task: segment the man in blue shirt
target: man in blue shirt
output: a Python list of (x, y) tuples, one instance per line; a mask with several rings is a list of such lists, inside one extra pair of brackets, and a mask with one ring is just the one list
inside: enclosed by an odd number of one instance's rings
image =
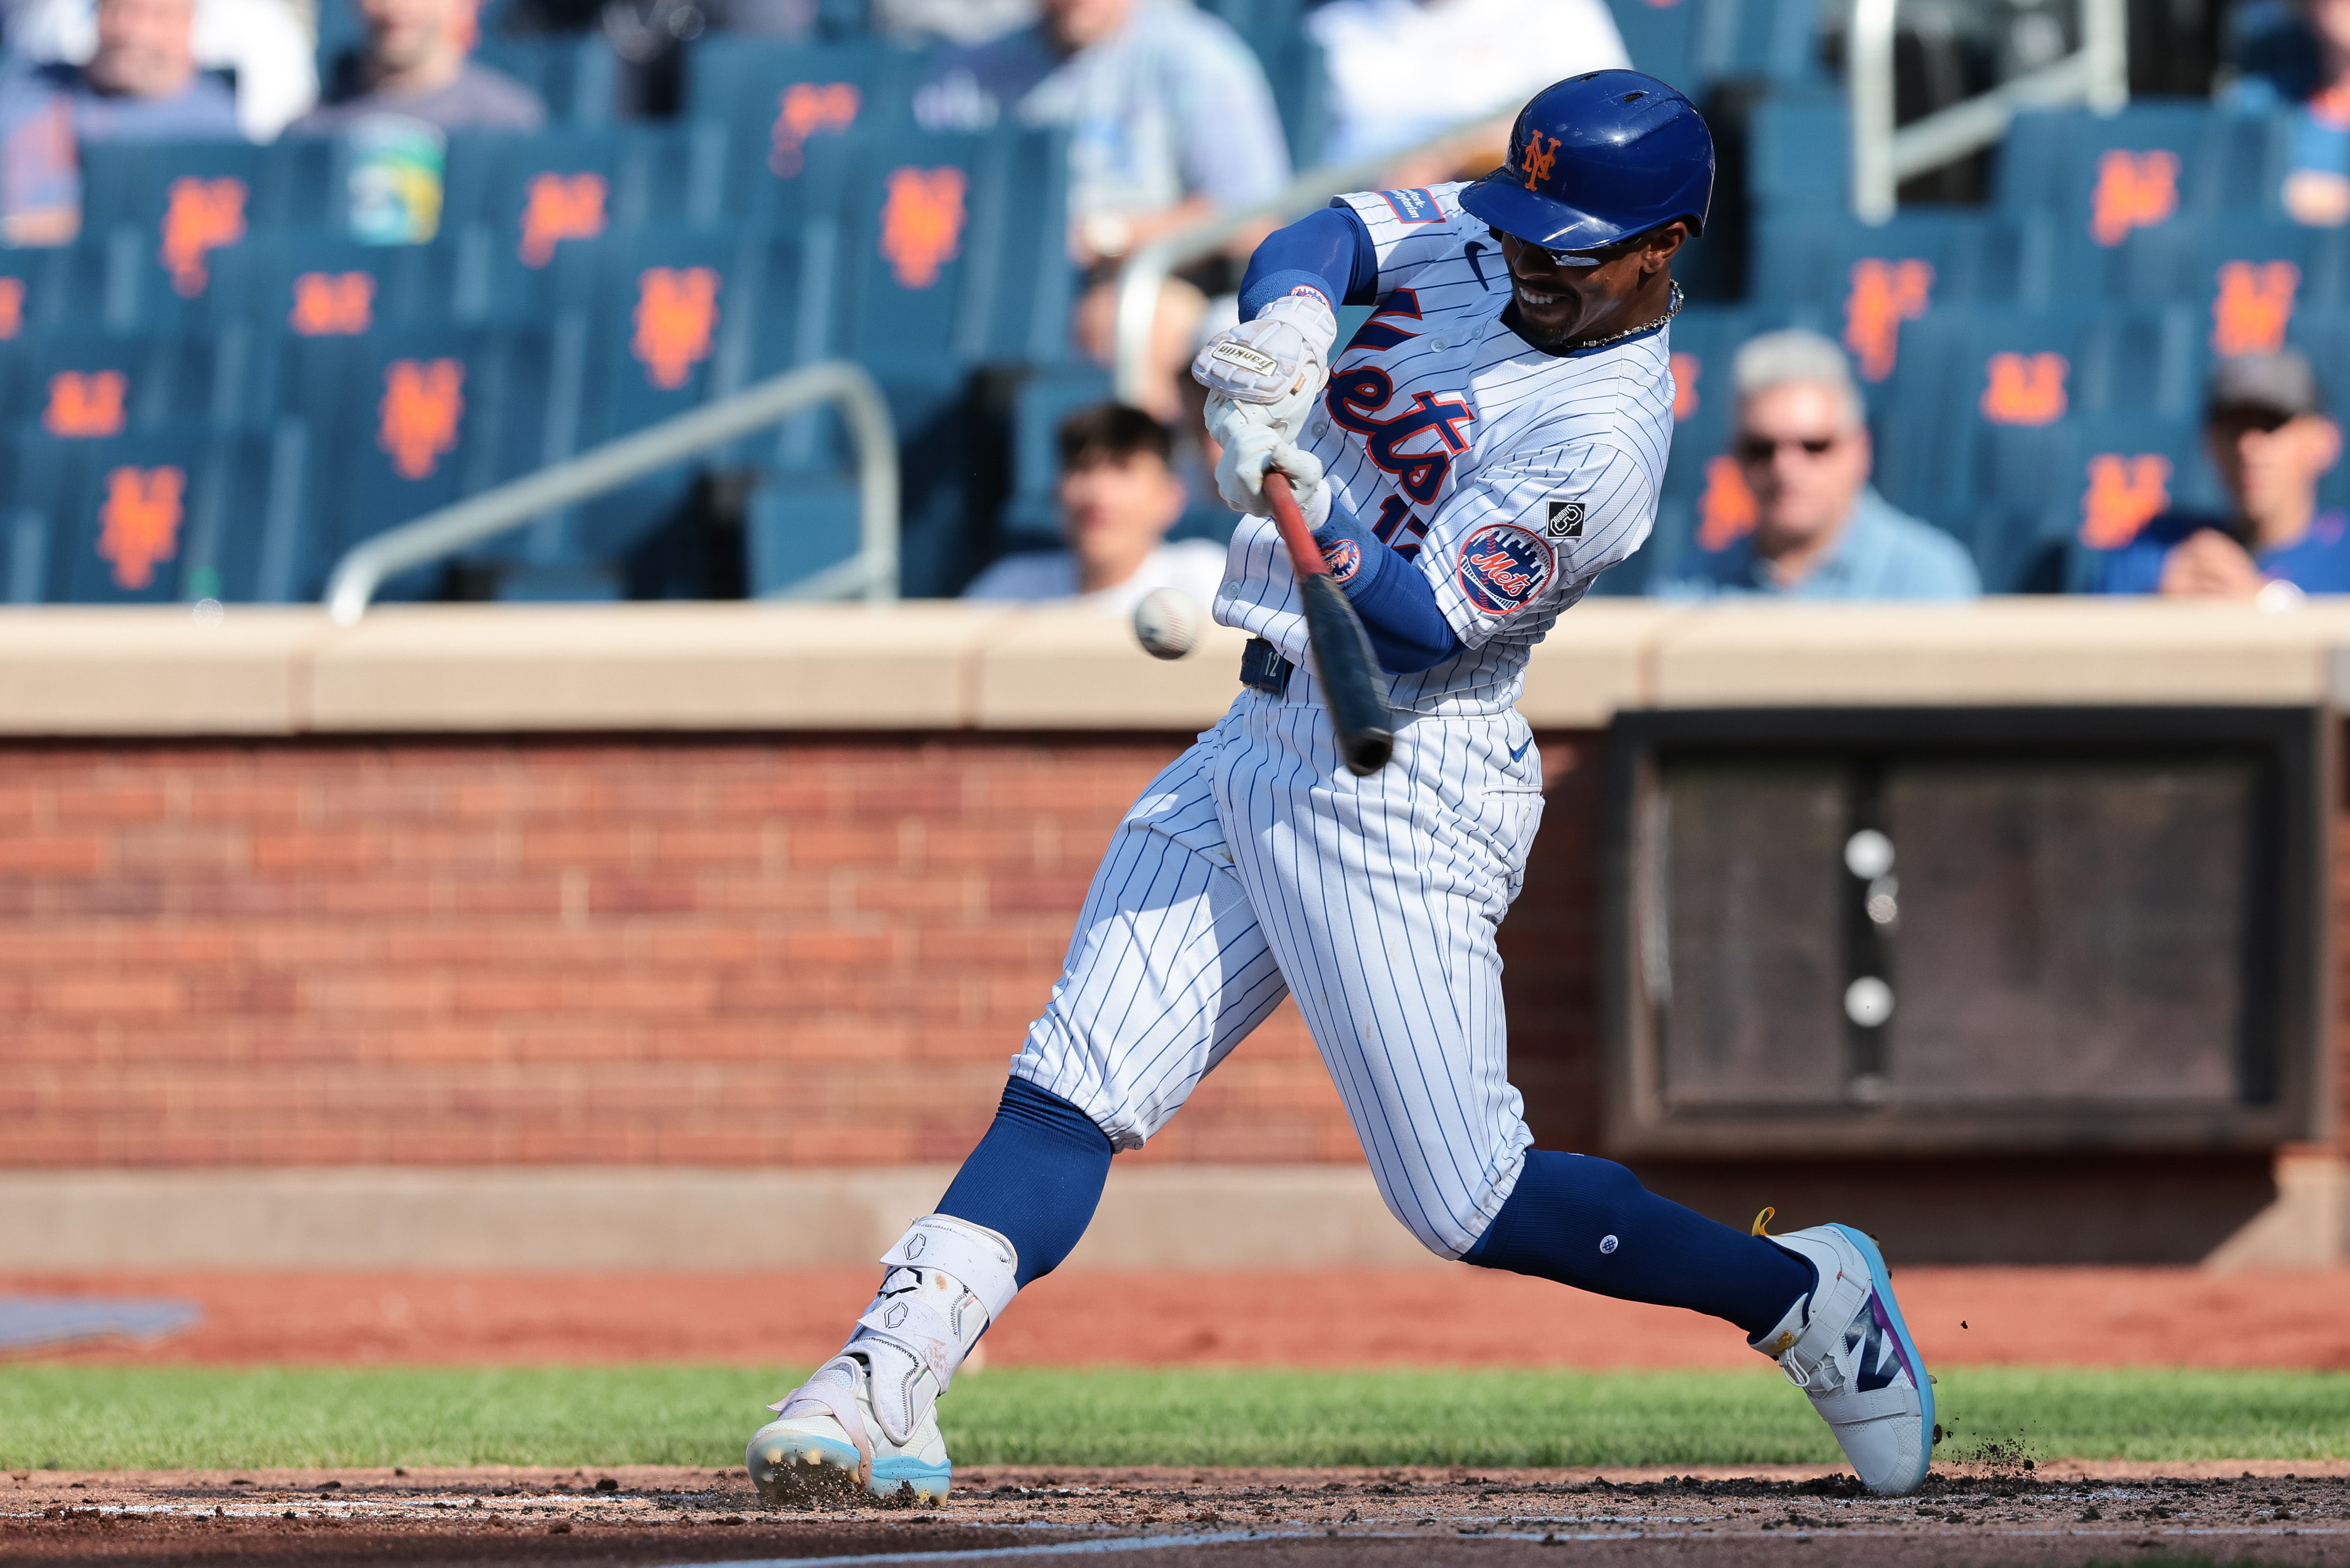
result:
[(1939, 530), (1897, 510), (1868, 486), (1873, 454), (1859, 393), (1841, 348), (1817, 333), (1788, 329), (1762, 335), (1745, 343), (1733, 362), (1732, 379), (1741, 400), (1731, 449), (1752, 506), (1748, 530), (1714, 550), (1694, 549), (1669, 565), (1649, 591), (1653, 597), (1686, 599), (1752, 595), (1792, 599), (1964, 600), (1980, 595), (1980, 578), (1965, 548)]
[(74, 238), (81, 217), (78, 145), (109, 140), (233, 140), (240, 137), (234, 93), (223, 80), (199, 73), (192, 47), (194, 0), (102, 0), (97, 10), (97, 50), (86, 67), (57, 62), (0, 68), (0, 242), (18, 245), (62, 244)]
[(2150, 519), (2129, 543), (2097, 557), (2091, 582), (2094, 592), (2252, 599), (2271, 607), (2303, 595), (2350, 593), (2350, 542), (2343, 511), (2319, 511), (2316, 488), (2341, 454), (2341, 430), (2326, 413), (2322, 391), (2308, 359), (2295, 349), (2221, 360), (2213, 372), (2206, 401), (2205, 433), (2208, 452), (2232, 506), (2228, 515), (2170, 512)]

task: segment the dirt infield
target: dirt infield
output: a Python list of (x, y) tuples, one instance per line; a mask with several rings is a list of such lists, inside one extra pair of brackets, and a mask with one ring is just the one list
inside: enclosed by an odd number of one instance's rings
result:
[[(0, 1279), (0, 1291), (187, 1296), (206, 1308), (201, 1327), (152, 1346), (99, 1345), (65, 1354), (64, 1359), (193, 1364), (522, 1364), (666, 1361), (811, 1364), (831, 1355), (875, 1283), (872, 1269), (784, 1275), (674, 1276), (261, 1275), (24, 1276)], [(1750, 1366), (1753, 1359), (1734, 1331), (1690, 1313), (1607, 1300), (1523, 1277), (1466, 1268), (1335, 1273), (1066, 1273), (1034, 1284), (984, 1342), (994, 1365), (1279, 1365), (1295, 1366), (1543, 1365), (1590, 1367)], [(2350, 1368), (2350, 1272), (2218, 1275), (2189, 1269), (1907, 1269), (1895, 1274), (1907, 1314), (1929, 1361), (1942, 1364)]]
[(1918, 1498), (1887, 1502), (1861, 1495), (1846, 1475), (1811, 1469), (1659, 1471), (978, 1469), (961, 1475), (948, 1504), (931, 1511), (782, 1515), (761, 1511), (742, 1472), (701, 1469), (14, 1473), (0, 1483), (0, 1561), (91, 1560), (155, 1568), (217, 1564), (678, 1564), (983, 1552), (999, 1563), (1107, 1554), (1146, 1564), (1424, 1563), (1852, 1563), (2077, 1564), (2186, 1559), (2293, 1564), (2350, 1563), (2350, 1462), (2214, 1466), (2095, 1465), (1941, 1468)]

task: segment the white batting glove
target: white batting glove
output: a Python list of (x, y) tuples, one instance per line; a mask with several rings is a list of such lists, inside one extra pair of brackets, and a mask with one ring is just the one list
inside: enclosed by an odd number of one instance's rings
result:
[(1221, 333), (1201, 348), (1192, 366), (1193, 378), (1211, 391), (1237, 404), (1276, 408), (1286, 437), (1294, 441), (1304, 421), (1305, 412), (1326, 384), (1336, 327), (1335, 314), (1316, 294), (1298, 293), (1278, 298), (1256, 317)]
[(1321, 462), (1310, 452), (1282, 439), (1278, 432), (1264, 426), (1243, 426), (1225, 446), (1215, 472), (1219, 492), (1233, 510), (1253, 515), (1269, 517), (1272, 509), (1263, 493), (1263, 480), (1267, 469), (1277, 469), (1287, 476), (1309, 532), (1319, 529), (1327, 519), (1331, 504)]

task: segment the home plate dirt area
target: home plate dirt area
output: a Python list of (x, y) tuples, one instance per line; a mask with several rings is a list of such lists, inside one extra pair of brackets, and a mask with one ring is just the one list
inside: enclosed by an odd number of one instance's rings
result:
[(0, 1560), (143, 1564), (775, 1564), (842, 1560), (1045, 1563), (1099, 1556), (1145, 1565), (1598, 1563), (1827, 1564), (2350, 1563), (2350, 1460), (2242, 1465), (1969, 1465), (1940, 1468), (1919, 1497), (1892, 1502), (1866, 1498), (1848, 1479), (1819, 1469), (1753, 1468), (1692, 1472), (982, 1469), (958, 1475), (951, 1501), (936, 1510), (788, 1514), (763, 1511), (743, 1472), (678, 1469), (13, 1473), (0, 1482)]

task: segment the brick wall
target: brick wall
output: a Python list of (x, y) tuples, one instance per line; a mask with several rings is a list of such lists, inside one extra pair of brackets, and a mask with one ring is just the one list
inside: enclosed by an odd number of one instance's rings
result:
[[(17, 745), (0, 753), (0, 1164), (14, 1166), (614, 1163), (883, 1165), (960, 1158), (986, 1123), (1009, 1056), (1048, 990), (1094, 863), (1116, 818), (1182, 738), (827, 738)], [(1555, 1120), (1588, 1081), (1592, 1033), (1588, 793), (1572, 742), (1546, 742), (1560, 789), (1511, 939), (1523, 1081), (1538, 1116)], [(1205, 1085), (1149, 1158), (1310, 1162), (1357, 1158), (1355, 1142), (1295, 1012), (1286, 1007)]]

